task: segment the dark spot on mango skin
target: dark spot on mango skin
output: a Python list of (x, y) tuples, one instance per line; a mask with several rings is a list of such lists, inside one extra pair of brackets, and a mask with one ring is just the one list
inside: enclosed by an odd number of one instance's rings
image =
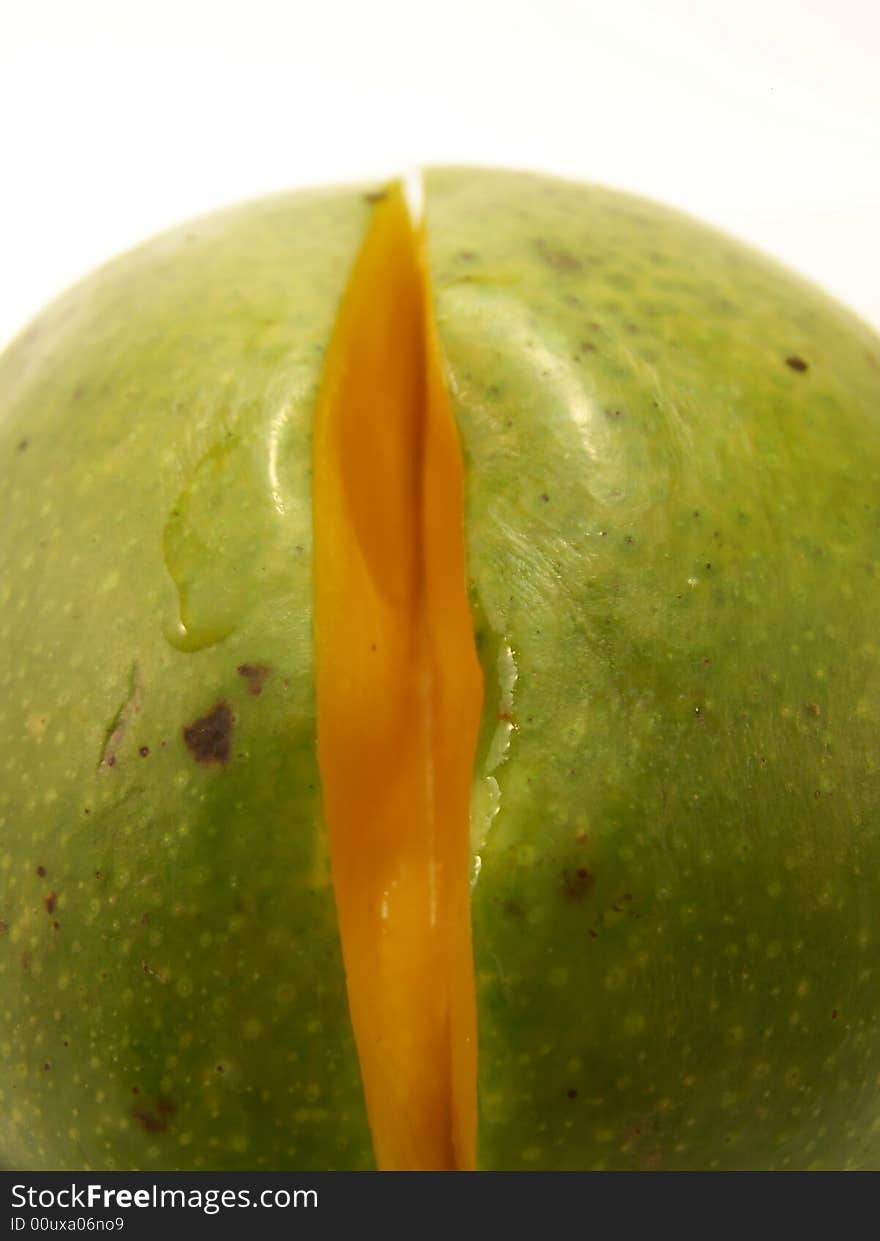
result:
[(206, 714), (183, 728), (183, 738), (195, 761), (201, 764), (224, 764), (229, 760), (231, 736), (234, 724), (234, 716), (227, 702), (221, 701)]
[(29, 445), (29, 438), (24, 438), (17, 443), (16, 448), (19, 453), (26, 451)]
[(139, 753), (141, 757), (145, 757), (149, 756), (150, 751), (148, 746), (143, 745), (139, 747)]
[(255, 696), (259, 696), (271, 671), (268, 666), (260, 664), (250, 664), (246, 663), (238, 666), (237, 673), (247, 680), (249, 693)]
[(131, 1114), (132, 1119), (148, 1134), (159, 1134), (167, 1131), (171, 1118), (175, 1115), (177, 1108), (171, 1101), (159, 1098), (153, 1107), (141, 1105), (132, 1109)]
[(50, 915), (54, 913), (57, 903), (57, 894), (53, 891), (52, 891), (44, 898), (44, 904), (47, 911)]
[(566, 898), (572, 901), (579, 902), (589, 895), (595, 885), (595, 876), (585, 867), (579, 867), (575, 869), (564, 869), (563, 874), (562, 889)]
[(374, 205), (383, 201), (387, 198), (387, 191), (383, 190), (378, 190), (374, 191), (369, 191), (363, 194), (364, 201), (371, 205)]
[(36, 869), (36, 874), (40, 877), (45, 877), (46, 873), (46, 868), (42, 865), (38, 865)]
[(790, 355), (785, 360), (787, 366), (798, 373), (802, 373), (808, 371), (808, 363), (798, 355)]
[(5, 934), (8, 930), (8, 923), (4, 920), (0, 918), (0, 934)]
[(533, 243), (540, 258), (550, 267), (559, 272), (572, 272), (581, 270), (582, 264), (580, 260), (566, 251), (553, 246), (543, 238), (536, 238)]

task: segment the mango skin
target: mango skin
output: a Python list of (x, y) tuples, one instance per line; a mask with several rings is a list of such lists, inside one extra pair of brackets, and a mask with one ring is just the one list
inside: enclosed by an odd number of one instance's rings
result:
[[(473, 908), (480, 1047), (480, 1165), (489, 1168), (877, 1167), (880, 1162), (880, 987), (875, 962), (880, 922), (877, 617), (880, 593), (880, 342), (861, 324), (810, 286), (689, 219), (615, 192), (514, 173), (439, 168), (425, 175), (435, 305), (467, 467), (466, 528), (471, 606), (488, 689), (473, 796)], [(345, 997), (315, 758), (310, 596), (309, 428), (325, 345), (370, 206), (357, 188), (273, 198), (191, 224), (110, 265), (51, 307), (0, 361), (0, 1155), (9, 1166), (123, 1168), (371, 1167), (371, 1153)]]
[(11, 347), (0, 369), (0, 584), (2, 785), (0, 789), (0, 1160), (21, 1168), (371, 1168), (372, 1152), (347, 1004), (316, 762), (311, 623), (310, 426), (326, 341), (370, 208), (359, 191), (278, 197), (187, 226), (114, 263), (62, 298)]
[(480, 1153), (484, 1166), (510, 1168), (856, 1168), (880, 1166), (880, 765), (877, 745), (880, 703), (880, 341), (842, 308), (780, 268), (678, 214), (605, 190), (511, 174), (438, 170), (426, 179), (438, 316), (466, 458), (468, 564), (487, 681), (495, 685), (495, 720), (486, 717), (473, 828), (479, 871), (472, 895), (480, 1044)]

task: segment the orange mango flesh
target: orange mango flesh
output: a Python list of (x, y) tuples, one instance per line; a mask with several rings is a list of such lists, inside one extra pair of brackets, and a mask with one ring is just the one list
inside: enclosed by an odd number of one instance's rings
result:
[(390, 1170), (473, 1168), (476, 1156), (476, 1017), (469, 909), (469, 799), (483, 689), (466, 594), (463, 527), (463, 466), (433, 319), (423, 223), (413, 223), (400, 186), (392, 185), (376, 205), (334, 328), (315, 417), (313, 446), (314, 612), (319, 758), (348, 995), (377, 1167)]

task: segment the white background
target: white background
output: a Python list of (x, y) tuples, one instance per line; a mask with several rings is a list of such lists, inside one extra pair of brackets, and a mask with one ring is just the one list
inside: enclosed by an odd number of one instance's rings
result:
[(874, 0), (373, 0), (0, 0), (0, 346), (52, 296), (100, 261), (179, 220), (227, 202), (289, 186), (385, 176), (421, 162), (462, 162), (529, 167), (617, 185), (678, 205), (758, 245), (816, 280), (880, 328), (880, 2)]

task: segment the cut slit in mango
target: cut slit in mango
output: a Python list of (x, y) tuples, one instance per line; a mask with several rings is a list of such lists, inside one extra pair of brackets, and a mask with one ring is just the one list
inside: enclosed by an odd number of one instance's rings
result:
[(433, 321), (423, 222), (414, 224), (398, 184), (377, 203), (334, 327), (315, 418), (313, 455), (314, 607), (319, 758), (349, 1003), (377, 1165), (383, 1169), (468, 1169), (476, 1160), (476, 1017), (469, 909), (469, 800), (483, 690), (466, 593), (463, 523), (463, 465)]

